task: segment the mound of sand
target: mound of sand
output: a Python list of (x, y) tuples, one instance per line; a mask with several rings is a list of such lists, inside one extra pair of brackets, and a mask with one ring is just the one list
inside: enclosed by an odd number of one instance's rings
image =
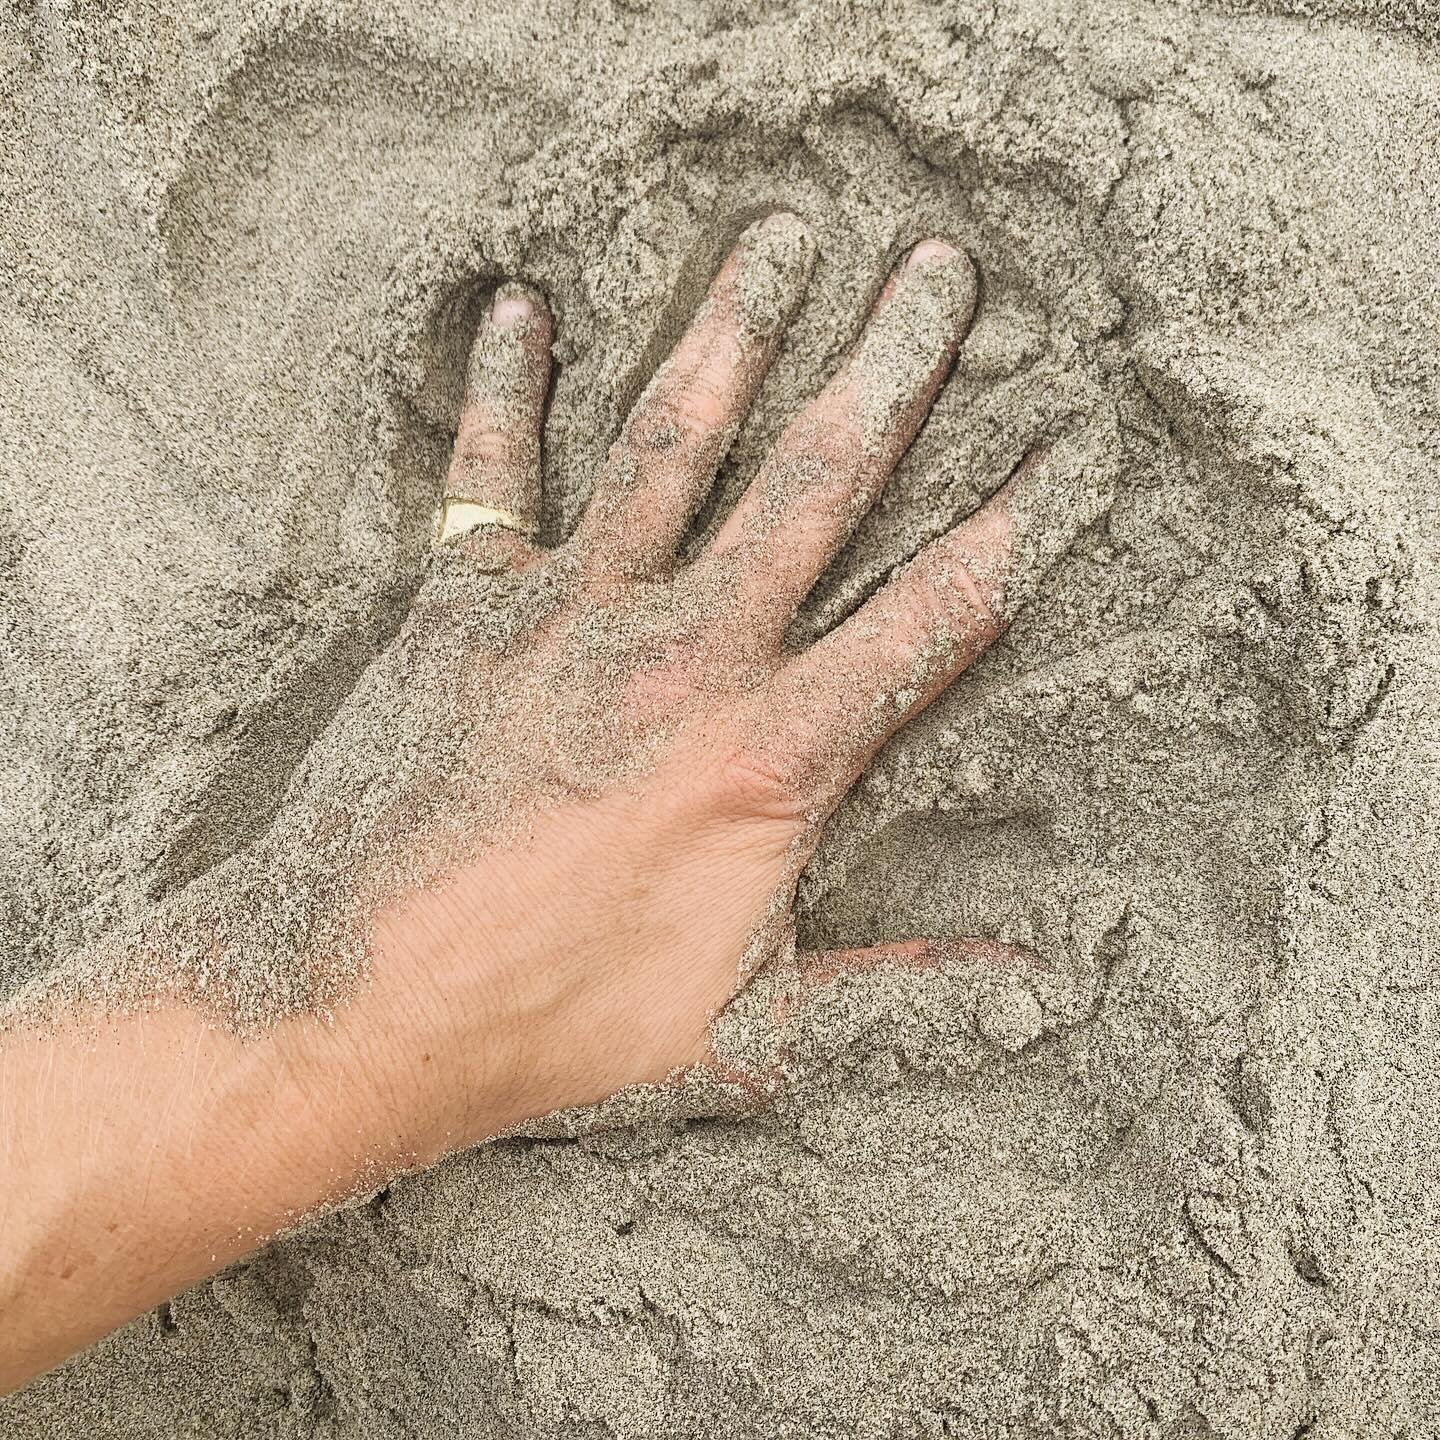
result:
[(982, 933), (1030, 945), (1045, 961), (1032, 998), (960, 971), (847, 982), (807, 1012), (792, 1085), (774, 1113), (749, 1121), (650, 1122), (569, 1141), (510, 1140), (450, 1160), (196, 1288), (0, 1406), (6, 1436), (407, 1436), (1376, 1437), (1440, 1434), (1435, 928), (1437, 403), (1439, 35), (1420, 0), (1213, 7), (1047, 0), (870, 6), (690, 0), (486, 7), (351, 0), (202, 4), (195, 0), (23, 4), (0, 22), (0, 352), (10, 396), (0, 415), (0, 995), (19, 988), (232, 855), (264, 829), (307, 746), (399, 623), (421, 574), (475, 317), (502, 276), (538, 284), (559, 314), (558, 374), (546, 438), (547, 536), (572, 526), (619, 420), (688, 317), (719, 256), (750, 217), (781, 204), (806, 217), (820, 248), (807, 301), (700, 526), (723, 515), (781, 425), (834, 368), (893, 255), (928, 232), (965, 246), (982, 275), (976, 327), (931, 424), (797, 627), (802, 641), (844, 616), (893, 566), (988, 495), (1030, 444), (1084, 412), (1111, 425), (1118, 494), (996, 651), (885, 753), (835, 819), (801, 892), (807, 944)]

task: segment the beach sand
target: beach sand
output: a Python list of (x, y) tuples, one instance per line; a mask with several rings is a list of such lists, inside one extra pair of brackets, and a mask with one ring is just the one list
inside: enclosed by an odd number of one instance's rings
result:
[(718, 261), (749, 220), (783, 206), (805, 219), (817, 249), (807, 297), (694, 537), (722, 518), (782, 425), (832, 373), (895, 257), (928, 233), (965, 248), (981, 277), (974, 329), (929, 425), (795, 626), (799, 645), (840, 621), (900, 563), (990, 495), (1031, 445), (1083, 422), (1105, 436), (1114, 500), (1057, 564), (1002, 642), (891, 746), (838, 811), (800, 887), (801, 942), (814, 946), (981, 934), (1032, 948), (1038, 968), (1023, 986), (960, 968), (841, 981), (799, 1016), (790, 1083), (772, 1112), (742, 1122), (635, 1111), (618, 1130), (490, 1144), (407, 1179), (200, 1285), (0, 1405), (5, 1437), (964, 1437), (1375, 1440), (1440, 1434), (1440, 1002), (1435, 955), (1440, 469), (1440, 27), (1424, 0), (1164, 6), (1108, 0), (863, 6), (712, 0), (524, 4), (25, 0), (0, 23), (0, 913), (0, 999), (62, 976), (84, 948), (166, 904), (264, 833), (308, 748), (398, 627), (422, 578), (476, 318), (502, 279), (535, 285), (557, 313), (556, 376), (545, 437), (546, 539), (569, 533), (620, 421), (694, 309)]

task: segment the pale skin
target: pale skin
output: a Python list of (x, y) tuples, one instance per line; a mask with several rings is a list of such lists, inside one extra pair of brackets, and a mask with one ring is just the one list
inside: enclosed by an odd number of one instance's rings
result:
[[(791, 654), (784, 637), (796, 609), (923, 424), (965, 337), (969, 299), (917, 368), (908, 395), (862, 435), (866, 376), (846, 364), (790, 427), (708, 547), (685, 566), (674, 555), (713, 478), (725, 440), (752, 402), (780, 339), (742, 324), (737, 250), (715, 276), (708, 301), (621, 431), (576, 533), (550, 552), (519, 531), (489, 525), (455, 541), (481, 570), (568, 567), (572, 611), (533, 637), (537, 665), (553, 662), (596, 606), (639, 616), (658, 586), (693, 587), (707, 621), (615, 691), (627, 731), (665, 739), (646, 767), (564, 802), (537, 804), (521, 837), (485, 845), (439, 884), (401, 896), (372, 917), (369, 975), (329, 1020), (296, 1014), (242, 1040), (200, 1005), (171, 999), (145, 1009), (11, 1029), (0, 1042), (0, 1386), (9, 1390), (328, 1205), (532, 1118), (714, 1062), (709, 1029), (751, 966), (786, 957), (807, 987), (877, 964), (1011, 963), (1003, 946), (932, 941), (794, 957), (791, 897), (825, 818), (886, 739), (943, 691), (1003, 629), (1014, 539), (1011, 494), (1003, 488), (811, 649)], [(532, 521), (540, 514), (540, 437), (554, 323), (540, 296), (508, 287), (495, 299), (483, 326), (519, 339), (494, 349), (509, 372), (473, 366), (446, 490)], [(950, 266), (974, 289), (968, 259), (933, 239), (914, 248), (881, 292), (868, 327), (884, 327), (907, 268)], [(496, 739), (506, 745), (540, 744), (529, 731)], [(437, 623), (423, 586), (415, 611)], [(819, 481), (794, 485), (794, 460)], [(775, 1077), (744, 1076), (758, 1093)]]

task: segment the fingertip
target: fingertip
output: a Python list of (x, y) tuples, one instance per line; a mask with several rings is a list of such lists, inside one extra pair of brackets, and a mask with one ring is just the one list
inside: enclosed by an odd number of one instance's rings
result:
[(946, 241), (931, 236), (916, 243), (896, 268), (887, 284), (887, 293), (893, 295), (897, 284), (908, 281), (907, 289), (923, 290), (938, 297), (955, 328), (962, 331), (967, 327), (972, 316), (978, 291), (978, 276), (973, 262), (967, 253)]
[(801, 216), (791, 210), (779, 210), (770, 213), (750, 227), (749, 233), (758, 238), (762, 237), (768, 247), (778, 243), (795, 247), (802, 254), (804, 266), (808, 270), (818, 250), (813, 230)]
[(875, 312), (888, 309), (892, 301), (906, 295), (932, 294), (940, 300), (956, 331), (964, 331), (972, 316), (978, 288), (978, 280), (974, 265), (967, 253), (945, 241), (931, 236), (914, 244), (891, 270), (874, 304)]
[(904, 269), (921, 268), (944, 264), (953, 260), (957, 257), (968, 259), (957, 248), (942, 240), (935, 238), (928, 238), (922, 240), (912, 247), (904, 262)]
[(509, 281), (498, 287), (492, 301), (489, 319), (496, 328), (508, 331), (520, 330), (533, 322), (548, 323), (550, 318), (548, 307), (540, 293), (519, 282)]
[[(780, 257), (798, 251), (803, 266), (807, 271), (817, 249), (811, 227), (797, 214), (787, 208), (770, 212), (748, 223), (731, 245), (717, 274), (715, 284), (726, 289), (761, 257)], [(779, 269), (791, 268), (782, 263)], [(770, 268), (776, 264), (772, 258)]]
[(1031, 450), (989, 505), (1004, 510), (1010, 526), (1006, 610), (1014, 614), (1033, 598), (1046, 576), (1076, 545), (1080, 537), (1108, 511), (1115, 497), (1118, 446), (1107, 417), (1102, 418)]
[(780, 209), (770, 213), (758, 221), (754, 227), (758, 230), (778, 230), (790, 228), (797, 228), (809, 234), (809, 228), (798, 214), (787, 209)]
[(534, 304), (529, 294), (521, 287), (508, 284), (497, 291), (492, 305), (490, 318), (492, 323), (502, 329), (514, 329), (534, 315)]
[(818, 249), (810, 229), (799, 216), (785, 209), (768, 215), (748, 226), (736, 243), (716, 284), (726, 291), (729, 311), (739, 320), (743, 340), (770, 346), (793, 317), (808, 285)]

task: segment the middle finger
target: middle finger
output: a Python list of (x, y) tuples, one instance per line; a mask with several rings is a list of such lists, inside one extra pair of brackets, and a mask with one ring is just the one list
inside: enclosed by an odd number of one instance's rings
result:
[(784, 328), (806, 282), (814, 251), (808, 231), (797, 217), (782, 210), (749, 227), (725, 261), (684, 337), (642, 395), (613, 448), (575, 541), (594, 569), (608, 573), (645, 574), (666, 568), (775, 355)]

